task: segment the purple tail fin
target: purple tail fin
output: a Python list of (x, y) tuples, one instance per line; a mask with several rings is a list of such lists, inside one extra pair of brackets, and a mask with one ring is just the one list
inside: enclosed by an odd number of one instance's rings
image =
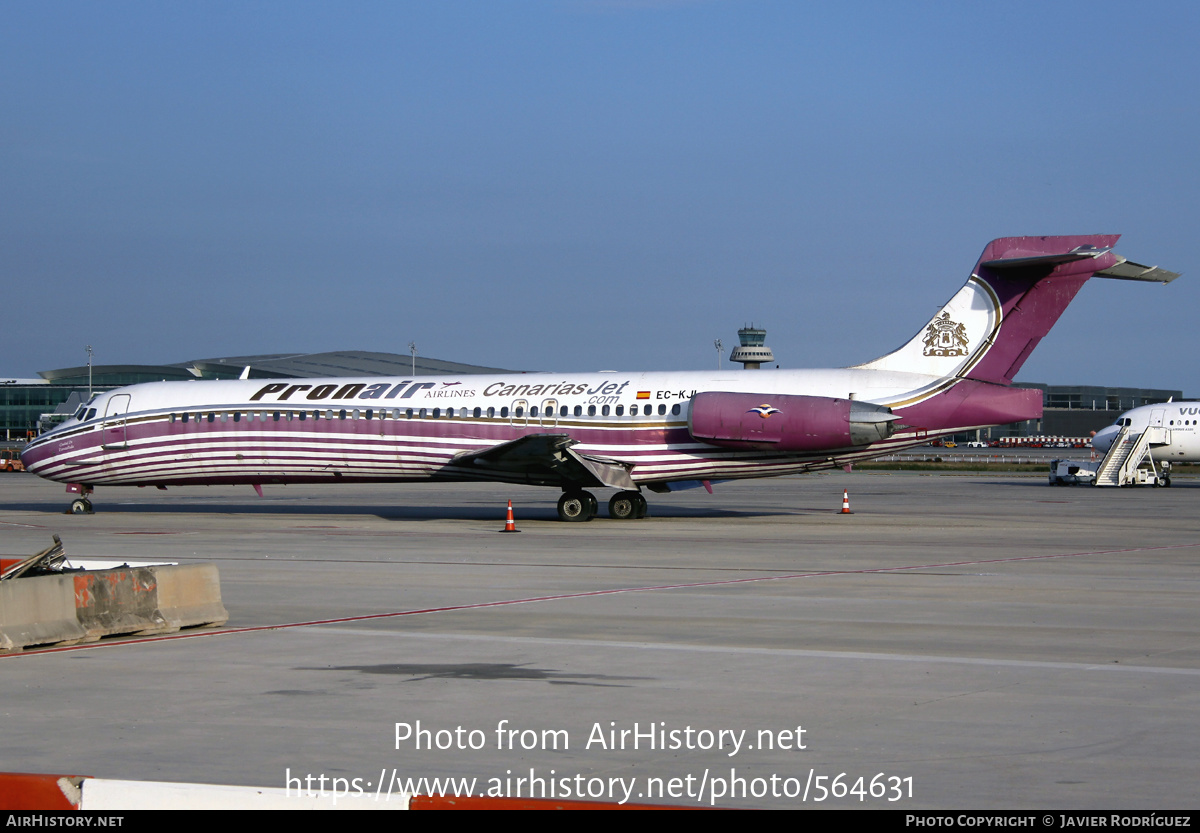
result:
[(858, 367), (918, 373), (944, 380), (971, 379), (1008, 385), (1032, 350), (1053, 325), (1085, 281), (1095, 273), (1126, 261), (1110, 251), (1119, 235), (1088, 235), (1084, 236), (1003, 238), (989, 242), (967, 282), (921, 331), (897, 351)]
[(1010, 384), (1031, 352), (1049, 331), (1086, 281), (1096, 273), (1115, 265), (1122, 259), (1110, 251), (1120, 235), (1083, 235), (1077, 236), (1000, 238), (989, 243), (972, 273), (990, 287), (1000, 308), (1000, 321), (991, 346), (964, 375), (975, 380)]

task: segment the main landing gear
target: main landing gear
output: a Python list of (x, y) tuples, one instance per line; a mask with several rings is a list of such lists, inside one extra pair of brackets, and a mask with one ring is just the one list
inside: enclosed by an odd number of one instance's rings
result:
[[(560, 520), (576, 522), (589, 521), (598, 515), (598, 502), (595, 496), (584, 490), (568, 490), (563, 493), (558, 502), (557, 510)], [(618, 492), (609, 500), (608, 513), (610, 518), (619, 520), (640, 519), (647, 516), (647, 502), (640, 492), (630, 490)]]
[(558, 502), (557, 509), (560, 520), (574, 522), (590, 521), (596, 516), (598, 508), (597, 499), (591, 493), (580, 490), (564, 491)]
[(641, 519), (646, 517), (648, 508), (646, 500), (639, 491), (621, 491), (611, 497), (608, 506), (609, 517), (618, 520)]

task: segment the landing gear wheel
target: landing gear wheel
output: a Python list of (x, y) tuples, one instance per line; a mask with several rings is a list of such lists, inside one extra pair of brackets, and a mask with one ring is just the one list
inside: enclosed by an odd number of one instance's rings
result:
[(596, 515), (598, 506), (596, 498), (588, 492), (582, 491), (563, 492), (558, 502), (557, 510), (560, 520), (574, 522), (590, 521)]
[(93, 514), (94, 511), (90, 501), (85, 498), (80, 498), (72, 501), (69, 511), (72, 514)]
[(637, 493), (626, 491), (622, 491), (613, 495), (609, 500), (608, 509), (609, 517), (616, 520), (624, 520), (635, 519), (637, 515), (637, 508), (635, 499)]
[(619, 492), (612, 496), (609, 502), (608, 511), (610, 518), (619, 520), (640, 519), (645, 517), (647, 512), (647, 504), (645, 498), (637, 491), (628, 490)]
[(635, 493), (636, 513), (636, 519), (644, 519), (648, 514), (648, 505), (644, 496), (640, 492)]

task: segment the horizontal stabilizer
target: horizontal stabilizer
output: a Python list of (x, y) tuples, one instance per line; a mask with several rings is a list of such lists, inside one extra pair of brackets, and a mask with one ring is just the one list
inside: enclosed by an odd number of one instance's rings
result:
[(1118, 263), (1107, 269), (1097, 272), (1094, 276), (1128, 280), (1132, 280), (1168, 283), (1179, 277), (1181, 274), (1153, 266), (1147, 266), (1130, 261), (1118, 255)]
[(1091, 258), (1097, 258), (1112, 251), (1112, 247), (1099, 247), (1092, 245), (1080, 245), (1067, 252), (1051, 254), (1028, 252), (1017, 250), (1006, 251), (1003, 258), (981, 261), (979, 265), (995, 270), (1018, 269), (1047, 265), (1051, 266)]

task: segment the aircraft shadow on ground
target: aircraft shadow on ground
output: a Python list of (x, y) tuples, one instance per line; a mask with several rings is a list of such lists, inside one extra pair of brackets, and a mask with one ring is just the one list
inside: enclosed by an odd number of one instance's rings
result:
[[(971, 485), (979, 485), (995, 487), (1042, 489), (1048, 494), (1065, 497), (1075, 494), (1082, 496), (1098, 492), (1157, 491), (1158, 487), (1144, 485), (1124, 487), (1093, 487), (1082, 484), (1052, 487), (1043, 479), (1028, 479), (998, 480), (989, 479), (971, 481)], [(1165, 487), (1172, 490), (1179, 489), (1200, 488), (1200, 480), (1180, 479), (1173, 476), (1171, 487)]]
[[(371, 516), (390, 521), (433, 521), (440, 520), (495, 521), (503, 527), (505, 519), (505, 508), (444, 505), (379, 507), (338, 504), (292, 503), (273, 502), (267, 503), (130, 503), (116, 502), (109, 504), (96, 501), (96, 514), (156, 515), (160, 514), (326, 516)], [(800, 514), (823, 514), (832, 511), (828, 509), (777, 509), (659, 506), (652, 505), (649, 518), (678, 519), (784, 517)], [(68, 514), (61, 503), (0, 503), (0, 511), (23, 512), (57, 516)], [(517, 521), (558, 521), (554, 506), (519, 507), (514, 505)], [(603, 507), (596, 521), (609, 521)], [(88, 515), (73, 516), (86, 524)]]
[(295, 670), (352, 671), (368, 674), (408, 677), (408, 683), (434, 679), (504, 680), (543, 681), (553, 684), (582, 685), (611, 687), (625, 685), (650, 678), (596, 674), (569, 673), (551, 669), (531, 667), (526, 665), (503, 663), (444, 663), (440, 664), (391, 664), (310, 668), (300, 668)]

